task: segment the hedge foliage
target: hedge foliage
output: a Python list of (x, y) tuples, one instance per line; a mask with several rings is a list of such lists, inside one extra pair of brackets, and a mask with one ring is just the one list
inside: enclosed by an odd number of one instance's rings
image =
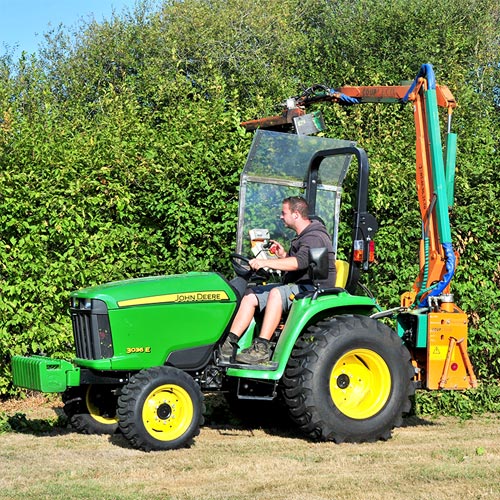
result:
[[(500, 222), (500, 142), (499, 81), (500, 11), (497, 0), (438, 0), (431, 2), (364, 0), (275, 0), (248, 2), (241, 0), (173, 0), (160, 2), (144, 1), (102, 23), (87, 21), (48, 32), (39, 51), (14, 60), (7, 50), (0, 59), (0, 395), (13, 394), (8, 363), (12, 355), (40, 353), (61, 358), (72, 354), (72, 336), (67, 310), (68, 292), (83, 286), (143, 275), (215, 269), (228, 272), (227, 255), (234, 249), (239, 175), (252, 138), (239, 127), (240, 121), (277, 112), (277, 104), (315, 82), (332, 86), (396, 84), (414, 77), (422, 63), (433, 63), (439, 83), (448, 85), (459, 103), (452, 126), (460, 137), (455, 205), (452, 214), (452, 230), (461, 261), (452, 287), (458, 303), (470, 317), (470, 352), (481, 379), (500, 379), (500, 243), (497, 230)], [(371, 157), (371, 207), (380, 223), (377, 245), (378, 264), (367, 281), (383, 306), (394, 307), (417, 275), (416, 259), (420, 226), (414, 183), (414, 131), (411, 107), (379, 105), (345, 108), (322, 105), (329, 136), (356, 140)]]

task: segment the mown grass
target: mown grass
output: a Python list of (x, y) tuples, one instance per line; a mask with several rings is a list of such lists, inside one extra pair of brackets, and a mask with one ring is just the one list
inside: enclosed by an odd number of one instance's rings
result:
[[(386, 442), (355, 444), (314, 443), (299, 436), (285, 426), (265, 427), (252, 427), (209, 420), (191, 448), (165, 452), (144, 453), (130, 448), (122, 436), (89, 436), (77, 434), (68, 429), (54, 426), (47, 432), (26, 429), (22, 432), (6, 432), (0, 435), (0, 499), (113, 499), (220, 500), (285, 499), (289, 500), (414, 499), (500, 499), (500, 415), (492, 414), (465, 421), (452, 417), (431, 420), (412, 417), (405, 421), (405, 426), (394, 431), (393, 438)], [(58, 416), (59, 405), (49, 402), (26, 412), (28, 420), (47, 420)], [(8, 412), (19, 412), (23, 408), (13, 407)]]

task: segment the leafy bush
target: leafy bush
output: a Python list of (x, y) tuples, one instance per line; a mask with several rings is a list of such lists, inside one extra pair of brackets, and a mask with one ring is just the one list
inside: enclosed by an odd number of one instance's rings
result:
[[(440, 0), (430, 3), (371, 0), (324, 2), (318, 0), (267, 2), (186, 0), (182, 2), (142, 3), (103, 23), (89, 22), (49, 32), (39, 53), (13, 62), (8, 53), (0, 58), (0, 292), (0, 396), (13, 393), (8, 365), (12, 355), (43, 352), (54, 357), (69, 357), (73, 351), (67, 305), (70, 290), (102, 282), (151, 274), (184, 272), (190, 270), (228, 270), (227, 255), (234, 249), (239, 175), (252, 138), (237, 125), (242, 120), (276, 113), (276, 104), (314, 83), (362, 85), (395, 84), (414, 77), (422, 63), (433, 62), (440, 83), (449, 85), (459, 104), (452, 126), (459, 136), (455, 207), (452, 212), (452, 230), (460, 262), (453, 285), (456, 300), (470, 318), (470, 353), (477, 372), (482, 379), (500, 379), (499, 305), (500, 299), (499, 239), (500, 185), (498, 82), (499, 11), (496, 0)], [(414, 183), (414, 130), (411, 106), (370, 105), (344, 108), (322, 104), (329, 136), (354, 140), (367, 151), (371, 162), (370, 208), (378, 218), (377, 265), (366, 279), (384, 307), (398, 305), (400, 294), (409, 289), (418, 271), (416, 261), (421, 228)], [(345, 210), (351, 201), (347, 193)]]
[(3, 412), (0, 412), (0, 434), (10, 432), (32, 433), (36, 435), (49, 433), (55, 429), (66, 427), (68, 423), (66, 417), (60, 416), (56, 418), (34, 419), (28, 419), (24, 413), (18, 412), (10, 416)]
[(468, 419), (476, 415), (484, 413), (500, 413), (500, 387), (497, 382), (491, 381), (483, 384), (476, 388), (464, 392), (450, 391), (417, 391), (415, 398), (416, 413), (421, 416), (435, 416), (439, 415), (450, 416), (457, 416), (464, 419)]
[[(53, 357), (67, 357), (73, 350), (68, 311), (68, 295), (71, 290), (107, 281), (152, 274), (184, 272), (188, 270), (225, 270), (228, 247), (233, 247), (236, 224), (239, 167), (244, 161), (250, 138), (238, 127), (239, 117), (212, 88), (210, 102), (192, 92), (192, 86), (182, 80), (169, 83), (178, 87), (178, 95), (185, 95), (187, 87), (192, 94), (178, 100), (177, 105), (150, 114), (138, 105), (131, 89), (123, 84), (119, 93), (113, 88), (104, 89), (99, 98), (100, 111), (89, 117), (96, 104), (82, 105), (79, 114), (54, 104), (50, 113), (36, 101), (24, 99), (23, 106), (29, 113), (12, 110), (10, 126), (3, 136), (0, 210), (2, 264), (0, 309), (3, 319), (0, 334), (2, 358), (0, 380), (0, 394), (10, 391), (9, 360), (12, 355), (42, 352)], [(42, 92), (49, 83), (38, 80)]]

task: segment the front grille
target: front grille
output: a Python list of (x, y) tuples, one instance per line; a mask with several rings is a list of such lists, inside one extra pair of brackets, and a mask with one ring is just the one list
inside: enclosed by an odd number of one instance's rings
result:
[(107, 307), (103, 301), (96, 299), (90, 299), (74, 298), (70, 308), (77, 358), (93, 360), (108, 358), (113, 357), (113, 351), (112, 338)]

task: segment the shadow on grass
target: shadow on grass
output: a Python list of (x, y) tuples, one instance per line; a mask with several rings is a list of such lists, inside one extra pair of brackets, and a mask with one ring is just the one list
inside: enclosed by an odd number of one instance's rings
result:
[[(256, 430), (263, 431), (269, 435), (291, 439), (308, 439), (291, 420), (283, 403), (278, 401), (240, 400), (219, 394), (210, 394), (205, 397), (204, 423), (202, 427), (213, 429), (225, 436), (238, 435), (241, 431), (248, 432), (251, 436)], [(54, 408), (57, 416), (53, 418), (29, 418), (23, 413), (18, 412), (12, 415), (0, 413), (0, 432), (15, 432), (40, 436), (48, 436), (67, 435), (77, 431), (70, 426), (67, 418), (61, 408)], [(436, 426), (440, 423), (414, 415), (409, 415), (402, 420), (401, 428), (424, 426)], [(118, 431), (108, 436), (110, 443), (123, 448), (134, 449), (125, 437)]]
[[(207, 408), (205, 426), (218, 430), (224, 434), (229, 434), (233, 431), (239, 431), (243, 430), (251, 432), (258, 429), (273, 435), (288, 438), (308, 439), (298, 428), (297, 424), (292, 421), (283, 402), (276, 401), (242, 400), (216, 395), (206, 400)], [(399, 428), (441, 425), (431, 420), (420, 417), (414, 414), (410, 414), (404, 418)]]
[(247, 431), (262, 430), (271, 434), (286, 437), (303, 437), (289, 417), (287, 410), (282, 402), (274, 400), (250, 400), (238, 399), (230, 394), (226, 396), (217, 394), (206, 396), (205, 401), (206, 406), (205, 417), (205, 426), (217, 430), (225, 434), (229, 434), (233, 431)]
[(37, 436), (43, 436), (66, 435), (75, 431), (69, 428), (67, 419), (64, 415), (60, 415), (54, 418), (29, 418), (23, 413), (18, 412), (13, 415), (4, 415), (0, 416), (0, 432), (15, 432)]
[(403, 428), (408, 427), (427, 426), (430, 426), (441, 425), (437, 423), (423, 418), (415, 415), (411, 415), (404, 418), (403, 417), (403, 422), (401, 426), (399, 427)]

